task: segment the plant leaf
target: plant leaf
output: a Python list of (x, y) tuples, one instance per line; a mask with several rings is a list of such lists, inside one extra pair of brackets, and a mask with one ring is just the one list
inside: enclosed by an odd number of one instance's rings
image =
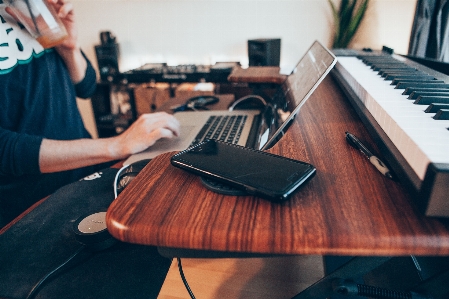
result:
[(339, 40), (340, 26), (340, 19), (339, 12), (334, 4), (332, 0), (328, 0), (328, 4), (329, 3), (331, 7), (332, 13), (334, 20), (334, 26), (335, 26), (334, 30), (334, 34), (333, 47), (335, 46), (335, 42)]
[(347, 47), (349, 43), (355, 34), (363, 18), (367, 8), (369, 0), (341, 0), (339, 10), (337, 11), (336, 7), (332, 0), (328, 0), (331, 7), (334, 19), (335, 25), (335, 34), (333, 44), (333, 48), (343, 48)]
[(363, 0), (359, 8), (356, 12), (350, 25), (348, 29), (352, 32), (355, 33), (355, 32), (358, 28), (361, 22), (366, 11), (369, 0)]
[(348, 34), (347, 34), (349, 38), (347, 42), (349, 43), (352, 38), (355, 34), (359, 27), (364, 15), (366, 11), (369, 0), (363, 0), (360, 6), (356, 12), (347, 30)]

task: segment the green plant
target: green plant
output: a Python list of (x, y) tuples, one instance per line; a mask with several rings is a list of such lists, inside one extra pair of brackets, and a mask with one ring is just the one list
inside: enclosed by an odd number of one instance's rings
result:
[(335, 33), (332, 48), (347, 48), (352, 39), (356, 32), (363, 18), (367, 8), (369, 0), (341, 0), (339, 10), (332, 0), (328, 0), (332, 10), (334, 21), (335, 29)]

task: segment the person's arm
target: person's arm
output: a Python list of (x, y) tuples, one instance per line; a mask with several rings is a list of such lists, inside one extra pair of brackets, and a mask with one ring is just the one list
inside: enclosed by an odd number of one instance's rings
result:
[(78, 33), (75, 24), (75, 17), (72, 3), (61, 0), (48, 0), (55, 8), (68, 33), (68, 36), (63, 43), (55, 47), (58, 53), (63, 59), (68, 69), (72, 82), (77, 83), (81, 82), (86, 73), (87, 66), (87, 62), (82, 53), (78, 41)]
[(143, 151), (152, 145), (160, 138), (171, 138), (179, 135), (179, 123), (172, 115), (165, 113), (144, 114), (135, 121), (126, 131), (115, 137), (99, 139), (83, 139), (68, 141), (64, 141), (43, 139), (39, 153), (39, 168), (42, 173), (56, 172), (73, 169), (95, 164), (127, 158), (129, 155)]
[(59, 55), (62, 57), (66, 65), (73, 83), (76, 84), (82, 81), (86, 73), (87, 66), (87, 62), (85, 58), (82, 54), (80, 47), (74, 49), (68, 50), (58, 50)]
[(39, 173), (39, 168), (37, 156), (42, 141), (41, 137), (11, 131), (0, 127), (0, 176), (21, 176), (25, 174)]

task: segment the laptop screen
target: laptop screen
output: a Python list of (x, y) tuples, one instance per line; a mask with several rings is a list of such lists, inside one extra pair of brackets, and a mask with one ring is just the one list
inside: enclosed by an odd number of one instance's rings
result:
[(270, 148), (282, 137), (286, 130), (293, 120), (302, 106), (330, 71), (336, 63), (336, 57), (325, 47), (320, 42), (315, 41), (284, 82), (279, 88), (265, 110), (262, 114), (262, 123), (260, 127), (259, 138), (257, 148), (263, 150)]

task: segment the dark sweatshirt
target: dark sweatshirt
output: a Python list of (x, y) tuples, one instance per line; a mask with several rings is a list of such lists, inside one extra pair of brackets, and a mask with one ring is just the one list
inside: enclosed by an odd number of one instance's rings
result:
[(90, 137), (83, 124), (76, 102), (76, 97), (87, 98), (91, 96), (95, 90), (96, 84), (96, 74), (89, 61), (85, 77), (80, 83), (74, 85), (71, 80), (67, 69), (62, 59), (54, 49), (45, 50), (18, 24), (4, 10), (4, 5), (0, 1), (0, 227), (38, 200), (50, 194), (60, 187), (83, 177), (91, 172), (89, 168), (50, 174), (41, 174), (39, 168), (39, 150), (43, 138), (59, 140), (70, 140)]

